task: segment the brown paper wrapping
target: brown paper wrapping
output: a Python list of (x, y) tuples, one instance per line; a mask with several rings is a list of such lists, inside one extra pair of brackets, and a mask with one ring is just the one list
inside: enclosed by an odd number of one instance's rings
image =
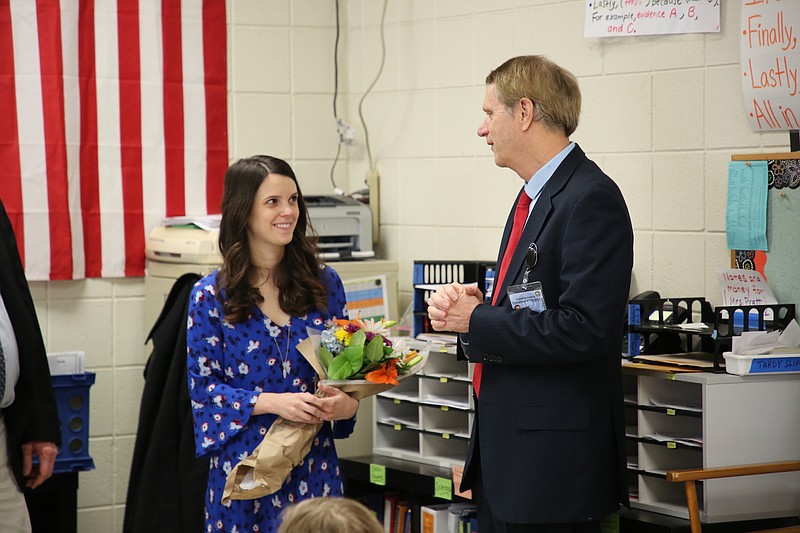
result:
[(236, 465), (227, 477), (221, 503), (225, 504), (230, 500), (255, 499), (272, 494), (280, 488), (291, 470), (309, 453), (314, 437), (322, 427), (322, 423), (310, 424), (289, 421), (279, 417), (272, 425), (262, 441), (250, 455)]
[[(227, 477), (221, 501), (225, 505), (231, 500), (255, 499), (275, 493), (281, 486), (291, 471), (309, 452), (314, 438), (324, 423), (309, 424), (290, 421), (278, 417), (266, 433), (262, 441), (248, 457), (236, 464)], [(358, 400), (391, 389), (395, 385), (389, 384), (378, 384), (363, 380), (324, 380), (327, 376), (316, 355), (314, 338), (310, 337), (305, 339), (298, 345), (298, 349), (313, 367), (324, 384), (340, 389)], [(428, 351), (423, 353), (423, 360), (413, 367), (412, 371), (398, 378), (401, 381), (422, 369), (427, 362)]]
[[(324, 380), (319, 383), (332, 387), (337, 388), (341, 390), (357, 400), (381, 393), (396, 386), (392, 384), (374, 383), (365, 380)], [(404, 375), (397, 381), (401, 381), (408, 375)]]

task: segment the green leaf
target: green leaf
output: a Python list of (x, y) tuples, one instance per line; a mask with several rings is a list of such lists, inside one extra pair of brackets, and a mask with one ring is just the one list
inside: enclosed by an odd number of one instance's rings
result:
[(351, 345), (343, 350), (339, 357), (348, 361), (350, 373), (347, 377), (359, 371), (364, 363), (364, 351), (363, 346), (355, 346)]
[(320, 346), (319, 358), (321, 363), (323, 367), (326, 371), (334, 357), (332, 353), (328, 349), (323, 346)]
[(366, 340), (366, 335), (363, 330), (359, 329), (351, 336), (350, 343), (350, 347), (364, 347)]
[(352, 372), (351, 370), (350, 363), (346, 358), (339, 356), (333, 358), (328, 367), (328, 377), (332, 380), (340, 380), (347, 379)]
[(383, 345), (383, 351), (384, 355), (389, 355), (393, 353), (394, 349), (393, 347)]
[(367, 373), (376, 370), (381, 367), (382, 363), (377, 362), (373, 362), (368, 364), (353, 376), (354, 379), (364, 379)]
[(374, 362), (379, 360), (383, 357), (384, 353), (383, 346), (383, 339), (380, 335), (376, 335), (368, 344), (366, 348), (365, 358), (367, 361)]

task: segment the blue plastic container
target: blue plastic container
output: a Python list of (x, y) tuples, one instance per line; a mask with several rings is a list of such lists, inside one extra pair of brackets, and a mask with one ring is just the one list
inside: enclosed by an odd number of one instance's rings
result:
[(54, 473), (59, 473), (91, 470), (95, 468), (93, 460), (89, 454), (89, 388), (94, 384), (96, 375), (91, 371), (83, 374), (61, 375), (53, 375), (52, 379), (60, 422), (62, 443), (57, 456), (54, 468)]

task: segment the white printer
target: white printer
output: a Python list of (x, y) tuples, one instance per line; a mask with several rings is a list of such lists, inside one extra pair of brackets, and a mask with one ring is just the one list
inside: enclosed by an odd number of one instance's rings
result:
[(203, 227), (187, 218), (184, 225), (177, 219), (168, 218), (164, 220), (164, 225), (155, 227), (148, 236), (146, 243), (145, 252), (148, 259), (160, 262), (206, 265), (221, 265), (222, 260), (218, 244), (219, 231), (217, 222), (216, 227)]
[(369, 206), (349, 197), (339, 196), (305, 196), (311, 224), (319, 237), (318, 247), (320, 258), (324, 260), (340, 260), (370, 258), (374, 257), (372, 229), (372, 216)]
[[(318, 247), (320, 258), (326, 260), (364, 259), (373, 257), (371, 211), (367, 205), (348, 197), (332, 196), (305, 196), (311, 224), (319, 237)], [(153, 229), (149, 235), (146, 244), (146, 255), (148, 259), (161, 262), (207, 265), (217, 265), (222, 263), (218, 243), (220, 215), (209, 215), (201, 217), (173, 217), (165, 219), (163, 225)]]

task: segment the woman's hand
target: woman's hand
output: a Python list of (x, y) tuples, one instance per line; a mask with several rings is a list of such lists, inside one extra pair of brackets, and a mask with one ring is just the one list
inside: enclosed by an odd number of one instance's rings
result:
[(253, 415), (272, 413), (290, 421), (313, 424), (321, 421), (325, 415), (322, 406), (323, 399), (317, 397), (309, 393), (261, 393), (253, 410)]
[(323, 384), (318, 384), (318, 391), (322, 393), (323, 397), (319, 398), (320, 402), (319, 406), (323, 412), (322, 420), (332, 421), (352, 418), (358, 410), (359, 402), (351, 397), (346, 393), (336, 388), (327, 386)]

